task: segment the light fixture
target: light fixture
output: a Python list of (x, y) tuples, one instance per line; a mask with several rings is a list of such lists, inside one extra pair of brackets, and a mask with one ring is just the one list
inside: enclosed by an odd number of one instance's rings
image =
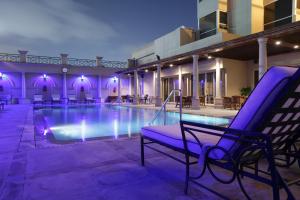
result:
[(47, 78), (47, 74), (43, 74), (43, 78), (45, 82), (46, 81), (48, 77)]
[(275, 42), (275, 46), (276, 44), (277, 46), (282, 44), (282, 42), (278, 40), (278, 41)]
[(129, 73), (126, 75), (131, 76), (131, 74)]
[(85, 77), (84, 75), (81, 75), (81, 79), (80, 77), (81, 81), (84, 81)]
[(294, 45), (293, 47), (294, 49), (298, 49), (299, 47), (299, 45)]
[(207, 56), (208, 59), (212, 59), (212, 56)]
[(117, 77), (115, 75), (113, 78), (114, 83), (115, 82), (117, 81)]
[(0, 71), (0, 79), (4, 78), (3, 77), (3, 75)]
[(175, 65), (171, 64), (168, 66), (172, 67)]
[(147, 74), (149, 70), (147, 69), (145, 69), (145, 71)]

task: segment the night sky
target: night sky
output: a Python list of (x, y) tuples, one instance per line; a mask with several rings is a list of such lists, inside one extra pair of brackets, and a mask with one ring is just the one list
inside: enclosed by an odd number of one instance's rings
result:
[(54, 56), (58, 56), (61, 52), (70, 54), (70, 57), (85, 58), (90, 58), (94, 59), (96, 55), (103, 56), (106, 60), (125, 60), (130, 57), (132, 51), (141, 47), (158, 37), (171, 31), (182, 25), (195, 28), (197, 26), (196, 17), (196, 0), (0, 0), (0, 52), (16, 53), (18, 49), (29, 50), (30, 54)]

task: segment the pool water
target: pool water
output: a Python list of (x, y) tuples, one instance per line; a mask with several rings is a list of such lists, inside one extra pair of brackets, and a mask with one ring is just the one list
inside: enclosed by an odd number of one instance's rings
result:
[[(44, 127), (43, 134), (45, 135), (49, 134), (53, 140), (64, 142), (64, 141), (69, 141), (80, 140), (84, 141), (88, 139), (107, 137), (112, 137), (117, 138), (121, 136), (126, 136), (130, 137), (134, 134), (139, 133), (141, 128), (148, 125), (156, 114), (157, 110), (136, 108), (123, 106), (103, 105), (95, 105), (91, 106), (75, 106), (48, 107), (34, 110), (35, 116), (39, 116), (43, 118)], [(182, 115), (183, 120), (196, 122), (213, 125), (224, 125), (229, 124), (229, 119), (205, 116), (186, 114)], [(167, 112), (166, 117), (166, 124), (174, 124), (179, 123), (179, 113), (173, 112)], [(163, 113), (161, 113), (153, 124), (156, 125), (162, 125), (164, 120)]]

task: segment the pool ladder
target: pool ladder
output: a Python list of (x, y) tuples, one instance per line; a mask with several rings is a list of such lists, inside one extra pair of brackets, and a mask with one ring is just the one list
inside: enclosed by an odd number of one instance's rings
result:
[(169, 101), (171, 97), (177, 93), (179, 93), (180, 99), (179, 111), (180, 115), (180, 122), (182, 119), (182, 90), (180, 89), (173, 89), (170, 93), (167, 98), (164, 102), (159, 110), (155, 115), (154, 117), (149, 124), (149, 126), (153, 125), (154, 121), (155, 121), (162, 111), (163, 111), (164, 117), (164, 125), (166, 125), (166, 106)]

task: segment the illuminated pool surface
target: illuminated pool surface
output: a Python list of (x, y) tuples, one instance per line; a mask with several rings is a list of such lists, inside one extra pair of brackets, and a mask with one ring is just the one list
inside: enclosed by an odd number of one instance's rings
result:
[[(35, 116), (39, 116), (44, 119), (42, 120), (44, 124), (39, 126), (45, 127), (43, 132), (46, 137), (48, 133), (52, 139), (63, 142), (68, 141), (80, 140), (84, 141), (88, 139), (110, 137), (118, 138), (120, 136), (126, 136), (131, 137), (132, 135), (140, 132), (141, 127), (148, 125), (155, 115), (156, 110), (148, 109), (132, 108), (123, 106), (101, 105), (97, 105), (93, 106), (83, 106), (71, 107), (67, 106), (63, 107), (51, 107), (38, 109), (34, 110)], [(187, 114), (183, 114), (183, 120), (197, 122), (214, 125), (224, 125), (229, 124), (230, 119), (195, 115)], [(179, 113), (173, 112), (167, 112), (166, 119), (166, 124), (175, 124), (179, 122)], [(162, 112), (154, 123), (154, 124), (162, 126), (164, 119)]]

